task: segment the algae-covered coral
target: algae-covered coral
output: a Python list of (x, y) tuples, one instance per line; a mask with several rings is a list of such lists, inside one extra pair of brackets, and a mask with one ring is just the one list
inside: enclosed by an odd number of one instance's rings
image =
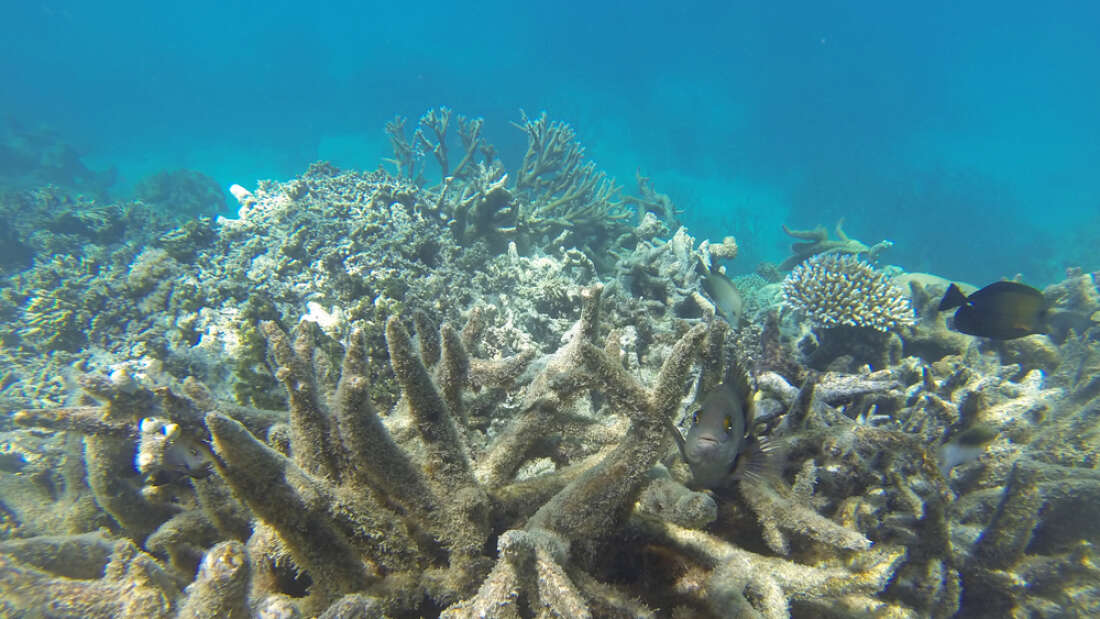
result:
[[(238, 217), (147, 232), (139, 244), (103, 236), (56, 255), (40, 244), (33, 263), (5, 279), (1, 396), (12, 413), (0, 425), (0, 608), (8, 616), (636, 617), (815, 616), (1083, 616), (1098, 612), (1099, 407), (1100, 333), (1090, 318), (1100, 307), (1095, 277), (1081, 272), (1047, 290), (1057, 329), (1005, 344), (947, 332), (933, 300), (946, 286), (930, 277), (904, 284), (851, 259), (826, 256), (798, 271), (803, 292), (830, 285), (814, 265), (853, 271), (846, 298), (868, 317), (868, 327), (830, 344), (825, 325), (784, 309), (779, 285), (754, 284), (746, 322), (734, 333), (703, 294), (699, 267), (732, 253), (677, 226), (674, 208), (643, 209), (626, 219), (613, 185), (583, 160), (572, 129), (543, 118), (522, 120), (531, 147), (512, 178), (481, 136), (481, 123), (436, 109), (421, 120), (411, 142), (391, 124), (400, 175), (343, 171), (321, 163), (289, 182), (233, 189), (242, 206)], [(753, 436), (769, 447), (755, 468), (714, 491), (698, 491), (670, 436), (690, 423), (692, 404), (735, 364), (750, 369), (755, 396)], [(445, 177), (429, 184), (418, 170), (418, 154), (432, 153)], [(979, 448), (959, 451), (961, 438), (979, 427), (988, 438)]]

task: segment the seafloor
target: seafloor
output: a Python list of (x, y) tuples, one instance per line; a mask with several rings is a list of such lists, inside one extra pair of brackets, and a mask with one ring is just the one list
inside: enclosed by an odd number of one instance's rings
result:
[[(480, 135), (480, 122), (433, 110), (414, 127), (390, 124), (396, 173), (343, 171), (319, 162), (293, 181), (236, 188), (238, 218), (194, 217), (210, 190), (192, 173), (165, 174), (144, 201), (101, 203), (53, 186), (7, 191), (0, 208), (10, 225), (0, 280), (0, 425), (0, 617), (948, 617), (1100, 616), (1100, 457), (1100, 300), (1095, 273), (1075, 271), (1043, 292), (1051, 309), (1048, 333), (1001, 342), (954, 333), (935, 309), (948, 281), (888, 267), (889, 244), (869, 245), (823, 228), (787, 231), (798, 240), (790, 260), (735, 279), (743, 299), (711, 298), (703, 279), (754, 239), (703, 239), (678, 225), (675, 204), (640, 177), (636, 191), (624, 191), (589, 163), (568, 125), (524, 117), (529, 149), (519, 169), (505, 170)], [(693, 402), (734, 367), (747, 368), (755, 391), (752, 435), (769, 447), (751, 470), (718, 490), (695, 490), (668, 427), (685, 428)], [(962, 444), (975, 427), (986, 432), (982, 445)]]

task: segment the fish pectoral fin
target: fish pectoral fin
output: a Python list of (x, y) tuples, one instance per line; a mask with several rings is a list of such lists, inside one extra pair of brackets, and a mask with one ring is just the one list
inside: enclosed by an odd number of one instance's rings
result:
[(1048, 331), (1040, 325), (1034, 325), (1025, 322), (1015, 324), (1014, 328), (1023, 333), (1028, 334), (1044, 334)]
[(670, 420), (666, 419), (665, 422), (665, 426), (672, 435), (676, 443), (677, 447), (684, 462), (688, 462), (686, 451), (686, 444), (685, 440), (680, 432)]

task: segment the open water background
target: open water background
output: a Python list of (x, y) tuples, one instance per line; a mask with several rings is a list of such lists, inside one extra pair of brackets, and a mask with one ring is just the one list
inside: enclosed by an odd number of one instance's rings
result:
[(381, 127), (397, 113), (414, 120), (435, 105), (487, 119), (486, 133), (513, 169), (522, 153), (523, 135), (508, 122), (542, 110), (574, 126), (590, 157), (629, 189), (639, 168), (686, 211), (682, 220), (699, 236), (736, 235), (744, 253), (730, 268), (750, 272), (760, 260), (781, 260), (786, 254), (782, 222), (800, 229), (844, 218), (849, 234), (871, 243), (885, 238), (896, 242), (883, 261), (979, 284), (1019, 273), (1036, 286), (1060, 279), (1067, 266), (1100, 267), (1100, 4), (1085, 2), (675, 2), (322, 2), (7, 2), (0, 26), (0, 118), (7, 122), (0, 134), (47, 131), (74, 146), (91, 168), (119, 167), (120, 177), (111, 194), (123, 198), (136, 181), (159, 170), (191, 167), (226, 185), (298, 175), (311, 160), (328, 159), (343, 167), (374, 168), (390, 151)]

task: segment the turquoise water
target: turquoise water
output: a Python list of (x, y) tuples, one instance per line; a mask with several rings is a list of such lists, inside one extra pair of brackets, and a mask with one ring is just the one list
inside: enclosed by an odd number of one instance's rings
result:
[(845, 217), (855, 238), (896, 242), (886, 261), (977, 283), (1018, 273), (1041, 285), (1059, 278), (1067, 265), (1095, 268), (1100, 260), (1080, 231), (1099, 229), (1100, 179), (1094, 163), (1100, 159), (1099, 7), (1085, 2), (1046, 8), (1031, 2), (928, 2), (906, 8), (882, 2), (661, 2), (461, 3), (290, 3), (194, 2), (161, 6), (142, 2), (84, 3), (50, 1), (10, 4), (0, 30), (0, 70), (5, 85), (0, 114), (23, 128), (48, 128), (76, 150), (93, 170), (117, 166), (120, 174), (111, 191), (122, 196), (136, 180), (164, 168), (200, 169), (225, 186), (268, 178), (288, 179), (319, 158), (341, 166), (371, 168), (389, 151), (380, 127), (396, 113), (414, 118), (439, 104), (487, 120), (487, 134), (506, 156), (517, 157), (524, 137), (510, 126), (521, 108), (572, 123), (593, 160), (629, 186), (640, 168), (684, 210), (690, 228), (718, 228), (739, 238), (744, 252), (740, 270), (784, 256), (781, 222), (803, 228)]
[[(149, 3), (44, 1), (5, 5), (0, 28), (0, 617), (376, 616), (584, 616), (726, 617), (756, 610), (763, 616), (1100, 616), (1100, 21), (1100, 4), (816, 2)], [(450, 179), (421, 147), (422, 177), (396, 170), (387, 122), (404, 116), (406, 138), (445, 108), (484, 120), (482, 147)], [(808, 243), (791, 254), (792, 230), (833, 229), (842, 221), (846, 233), (874, 248)], [(585, 156), (542, 167), (525, 158), (556, 137)], [(458, 147), (465, 120), (454, 119), (443, 145)], [(604, 171), (624, 189), (602, 194)]]

